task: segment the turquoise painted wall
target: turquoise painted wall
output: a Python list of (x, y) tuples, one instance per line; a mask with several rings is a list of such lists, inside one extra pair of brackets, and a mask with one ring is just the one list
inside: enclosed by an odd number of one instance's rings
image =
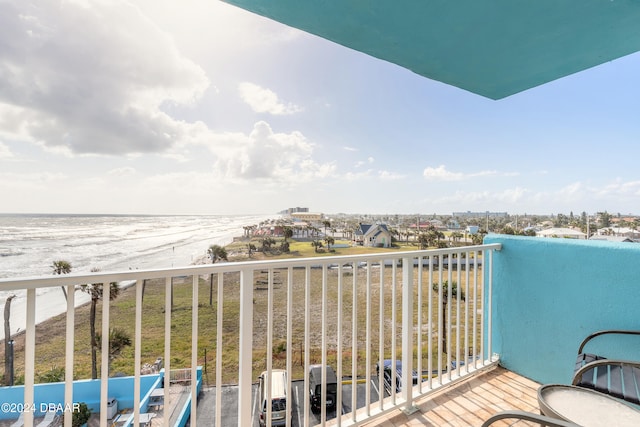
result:
[[(64, 409), (64, 383), (49, 383), (45, 384), (35, 384), (34, 391), (35, 411), (34, 416), (38, 417), (46, 415), (41, 410), (47, 411), (50, 405)], [(93, 412), (99, 412), (100, 400), (100, 380), (80, 380), (74, 382), (73, 392), (74, 402), (85, 402)], [(109, 396), (118, 400), (118, 410), (125, 408), (133, 408), (133, 392), (134, 384), (133, 377), (109, 378)], [(152, 389), (161, 386), (161, 374), (141, 376), (140, 382), (141, 390), (141, 408), (143, 412), (147, 410), (148, 396)], [(19, 405), (24, 403), (24, 386), (0, 387), (0, 402)], [(7, 419), (18, 418), (19, 414), (15, 412), (0, 411), (0, 419)]]
[[(605, 329), (640, 329), (640, 244), (498, 235), (487, 235), (484, 243), (502, 243), (502, 250), (494, 252), (493, 281), (493, 352), (498, 353), (504, 367), (541, 383), (570, 383), (578, 346), (584, 337), (595, 331)], [(619, 340), (600, 339), (589, 349), (608, 356), (640, 360), (640, 338), (627, 337)]]

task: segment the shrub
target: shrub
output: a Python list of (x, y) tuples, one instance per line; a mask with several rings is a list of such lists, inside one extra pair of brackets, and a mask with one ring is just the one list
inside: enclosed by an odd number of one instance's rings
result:
[(78, 427), (82, 426), (87, 423), (91, 415), (91, 411), (88, 407), (86, 403), (80, 402), (73, 412), (72, 419), (72, 427)]

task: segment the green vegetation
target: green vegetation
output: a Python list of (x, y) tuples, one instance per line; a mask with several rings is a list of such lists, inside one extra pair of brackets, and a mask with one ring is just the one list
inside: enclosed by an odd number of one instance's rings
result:
[(84, 425), (88, 422), (91, 415), (91, 411), (88, 406), (85, 402), (80, 402), (77, 407), (78, 408), (74, 407), (73, 411), (72, 420), (72, 427), (80, 427)]

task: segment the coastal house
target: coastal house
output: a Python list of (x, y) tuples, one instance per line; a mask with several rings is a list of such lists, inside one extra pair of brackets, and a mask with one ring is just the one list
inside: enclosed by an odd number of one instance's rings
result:
[(447, 222), (447, 229), (452, 230), (459, 230), (461, 227), (460, 223), (454, 218), (450, 218)]
[(627, 237), (633, 239), (640, 239), (640, 231), (634, 228), (628, 227), (624, 227), (612, 226), (610, 227), (600, 228), (596, 230), (596, 235), (601, 236), (620, 236)]
[[(221, 320), (214, 325), (223, 337), (223, 324), (231, 320), (239, 324), (238, 339), (226, 348), (221, 337), (217, 343), (212, 378), (220, 378), (230, 367), (222, 364), (222, 351), (234, 352), (235, 388), (208, 392), (216, 404), (201, 404), (193, 387), (190, 425), (209, 425), (199, 415), (214, 417), (215, 425), (255, 425), (254, 376), (254, 328), (262, 327), (269, 344), (283, 339), (282, 352), (274, 354), (275, 345), (265, 345), (259, 357), (270, 374), (275, 362), (286, 366), (290, 388), (293, 375), (293, 348), (318, 350), (313, 356), (324, 363), (335, 357), (337, 377), (360, 378), (358, 393), (337, 391), (336, 413), (343, 425), (397, 425), (479, 425), (492, 414), (509, 408), (537, 412), (536, 387), (543, 383), (568, 383), (579, 343), (588, 332), (610, 328), (637, 329), (638, 286), (640, 246), (608, 242), (488, 235), (481, 247), (323, 258), (308, 260), (277, 260), (203, 265), (177, 269), (161, 269), (21, 279), (0, 279), (1, 288), (26, 294), (25, 366), (23, 407), (35, 408), (41, 403), (34, 392), (36, 343), (35, 320), (37, 289), (62, 285), (68, 287), (65, 404), (72, 405), (75, 328), (74, 288), (84, 283), (134, 281), (137, 296), (134, 348), (135, 358), (140, 359), (142, 345), (142, 287), (147, 280), (163, 278), (165, 292), (170, 295), (173, 277), (188, 277), (193, 279), (193, 318), (198, 318), (199, 277), (218, 277), (216, 306)], [(230, 3), (402, 66), (417, 73), (493, 99), (499, 99), (640, 50), (640, 5), (634, 2), (589, 2), (587, 7), (576, 7), (576, 2), (539, 1), (518, 3), (500, 2), (491, 7), (453, 1), (447, 2), (309, 2), (295, 8), (292, 1), (226, 0)], [(447, 270), (448, 277), (467, 287), (465, 302), (458, 297), (453, 315), (454, 298), (449, 298), (449, 323), (430, 311), (432, 298), (438, 298), (433, 307), (442, 307), (442, 295), (431, 295), (430, 288), (442, 270), (432, 273), (432, 267), (454, 257), (465, 262), (467, 269)], [(413, 384), (412, 375), (399, 375), (392, 369), (392, 381), (398, 381), (388, 397), (376, 395), (385, 373), (374, 368), (388, 357), (402, 362), (402, 372), (422, 372), (426, 379)], [(310, 412), (308, 394), (303, 390), (297, 403), (293, 392), (285, 404), (304, 425), (326, 424), (327, 412), (323, 401), (318, 419)], [(313, 276), (349, 300), (328, 298), (325, 292), (303, 299), (289, 290), (303, 283), (308, 293)], [(380, 307), (393, 305), (393, 310), (380, 310), (378, 326), (374, 310), (356, 309), (373, 301), (374, 290), (387, 286), (402, 297), (377, 301)], [(254, 293), (254, 276), (266, 271), (271, 283), (274, 271), (287, 271), (286, 283)], [(166, 370), (171, 361), (172, 306), (168, 296), (164, 312)], [(238, 295), (232, 310), (224, 311), (223, 280), (230, 275)], [(101, 375), (100, 425), (107, 426), (108, 374)], [(194, 376), (198, 357), (198, 321), (193, 321), (191, 334)], [(273, 310), (258, 311), (263, 301), (286, 301), (286, 309), (273, 315)], [(102, 330), (109, 331), (109, 298), (102, 302)], [(638, 354), (638, 346), (626, 344), (616, 356), (626, 359)], [(295, 303), (308, 315), (301, 320), (289, 315)], [(309, 332), (293, 339), (290, 330), (301, 323)], [(107, 340), (102, 341), (101, 366), (108, 366)], [(24, 411), (25, 426), (34, 426), (34, 411)], [(134, 376), (133, 390), (141, 390), (139, 365)], [(308, 350), (299, 355), (306, 370), (311, 364)], [(139, 418), (140, 394), (134, 396), (136, 424)], [(233, 404), (222, 404), (222, 394), (234, 395)], [(272, 405), (266, 405), (265, 420), (272, 421)], [(339, 327), (335, 341), (327, 339), (337, 323)], [(376, 265), (378, 276), (360, 266)], [(344, 330), (352, 331), (357, 340), (341, 336)], [(64, 413), (66, 425), (72, 425), (70, 412)], [(343, 316), (345, 303), (353, 314)], [(388, 341), (390, 327), (395, 347)], [(605, 283), (613, 271), (616, 280)], [(218, 381), (214, 390), (226, 386)], [(6, 418), (19, 416), (4, 412)]]
[(359, 225), (354, 234), (354, 241), (356, 244), (368, 247), (390, 247), (392, 242), (391, 234), (386, 225), (387, 224), (359, 224)]
[(470, 225), (465, 228), (465, 232), (470, 235), (474, 235), (478, 233), (479, 229), (479, 226), (475, 225)]
[(536, 232), (536, 236), (543, 237), (552, 237), (574, 239), (585, 239), (587, 238), (586, 234), (578, 230), (570, 228), (552, 228), (554, 227), (542, 230)]

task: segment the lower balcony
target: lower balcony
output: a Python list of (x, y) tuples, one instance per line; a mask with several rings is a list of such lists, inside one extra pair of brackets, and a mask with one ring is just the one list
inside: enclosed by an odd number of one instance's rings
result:
[[(287, 425), (477, 425), (498, 410), (515, 409), (537, 412), (536, 391), (539, 383), (569, 383), (576, 350), (582, 338), (594, 330), (612, 328), (637, 329), (634, 312), (640, 301), (638, 251), (634, 245), (501, 236), (488, 236), (483, 246), (357, 256), (215, 264), (175, 269), (1, 280), (1, 290), (16, 292), (12, 313), (23, 313), (24, 331), (14, 337), (13, 358), (16, 374), (25, 380), (16, 398), (17, 386), (0, 388), (0, 400), (23, 410), (24, 425), (31, 426), (45, 418), (48, 407), (60, 407), (59, 421), (71, 427), (72, 414), (64, 409), (81, 402), (89, 402), (93, 413), (90, 425), (134, 425), (149, 419), (153, 425), (253, 425), (279, 423)], [(36, 323), (36, 313), (47, 291), (64, 287), (68, 296), (61, 327), (66, 331), (63, 345), (64, 377), (57, 395), (43, 395), (37, 385), (49, 346)], [(119, 284), (124, 295), (115, 300), (99, 299), (96, 330), (106, 337), (117, 326), (131, 335), (131, 344), (117, 362), (110, 347), (114, 338), (99, 342), (96, 380), (88, 380), (87, 367), (77, 363), (90, 348), (86, 331), (86, 307), (77, 307), (77, 289), (88, 284), (102, 284), (105, 290), (113, 281)], [(313, 391), (309, 370), (312, 365), (330, 366), (337, 377), (334, 397), (327, 372), (321, 376), (317, 393)], [(112, 377), (116, 368), (120, 375), (130, 377), (132, 386), (126, 391), (115, 386)], [(18, 419), (17, 411), (2, 411), (0, 421), (10, 424)], [(627, 355), (640, 354), (638, 346), (624, 343), (619, 350)], [(113, 399), (128, 403), (118, 410), (117, 419), (109, 411)], [(148, 388), (148, 375), (160, 375), (163, 379)], [(77, 387), (82, 380), (94, 384), (89, 393)], [(151, 394), (162, 397), (162, 405), (150, 405)], [(173, 374), (177, 371), (190, 373), (179, 380)], [(276, 386), (281, 370), (285, 385)]]

